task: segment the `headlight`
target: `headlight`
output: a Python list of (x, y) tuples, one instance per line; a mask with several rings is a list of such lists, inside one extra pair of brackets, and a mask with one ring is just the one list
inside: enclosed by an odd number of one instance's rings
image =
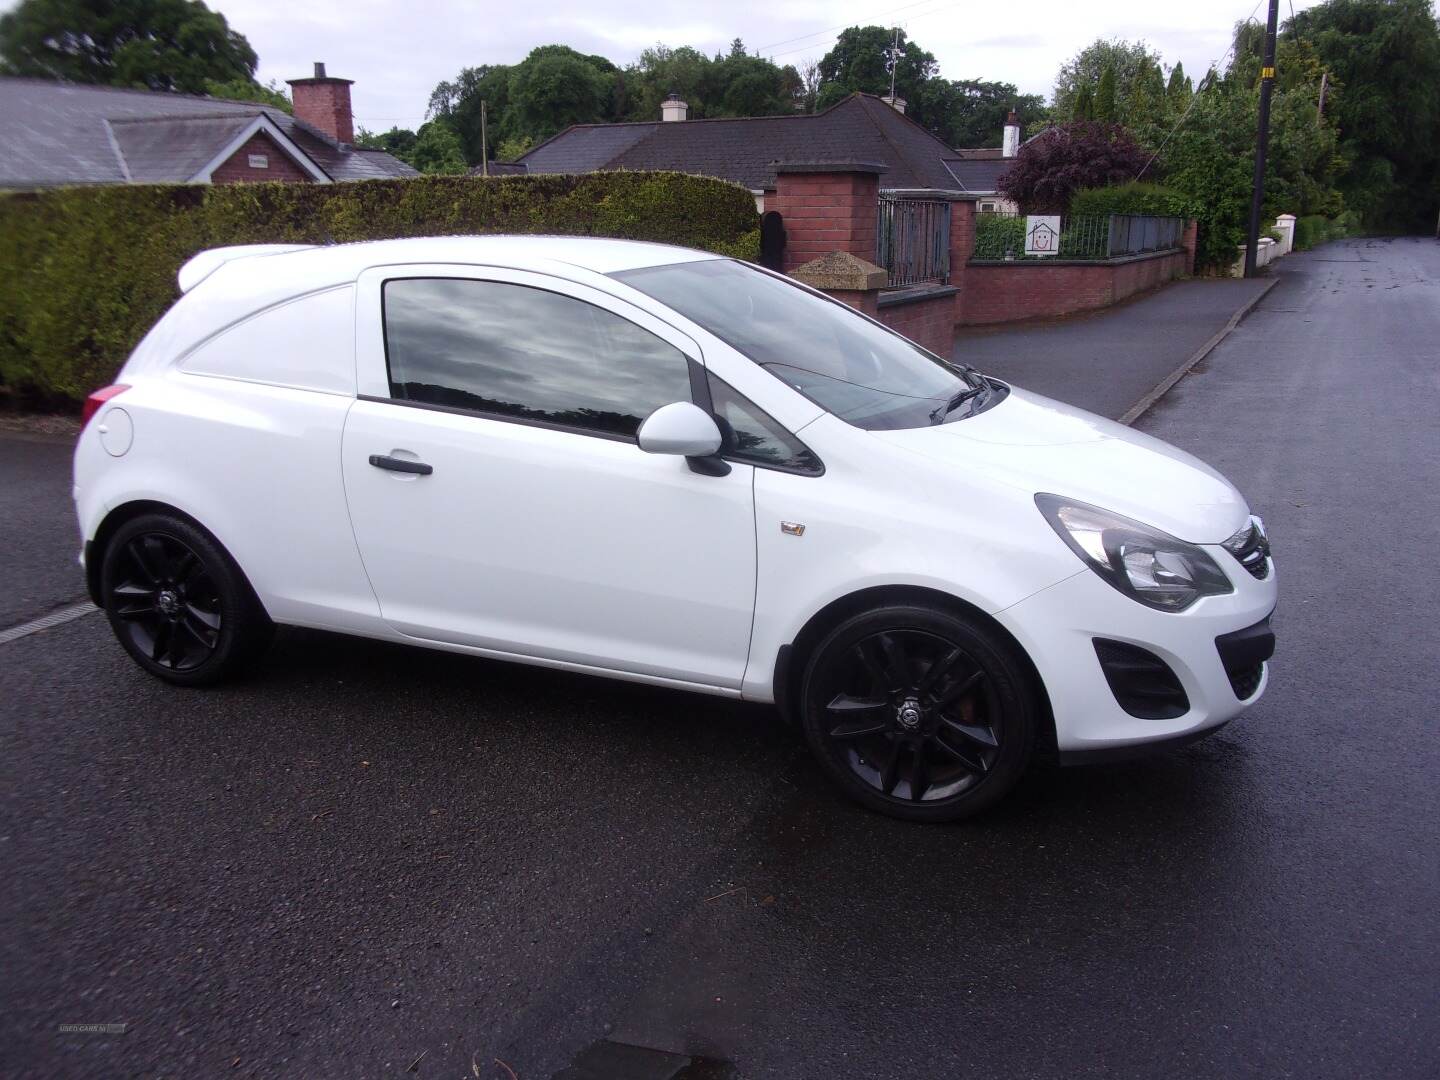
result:
[(1049, 524), (1073, 551), (1113, 587), (1136, 601), (1161, 610), (1175, 612), (1184, 610), (1202, 596), (1228, 594), (1234, 590), (1224, 573), (1205, 550), (1141, 523), (1090, 505), (1044, 493), (1035, 495), (1035, 502)]

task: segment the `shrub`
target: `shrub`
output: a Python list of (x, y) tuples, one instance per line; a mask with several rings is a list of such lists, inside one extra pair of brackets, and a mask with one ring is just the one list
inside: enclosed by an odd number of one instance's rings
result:
[(25, 397), (77, 400), (112, 377), (141, 337), (177, 297), (176, 272), (187, 259), (206, 248), (247, 243), (330, 243), (437, 234), (532, 233), (606, 236), (666, 242), (752, 259), (758, 258), (758, 218), (751, 193), (734, 184), (675, 173), (610, 172), (577, 176), (435, 177), (326, 185), (285, 184), (126, 186), (75, 188), (0, 197), (0, 281), (5, 282), (5, 303), (0, 308), (0, 384)]
[(1028, 212), (1064, 212), (1072, 209), (1071, 200), (1079, 190), (1120, 183), (1135, 177), (1147, 162), (1148, 156), (1121, 125), (1093, 121), (1074, 121), (1049, 128), (1024, 145), (1010, 169), (998, 179), (999, 191)]
[(1104, 215), (1115, 214), (1169, 216), (1188, 218), (1196, 215), (1190, 199), (1181, 192), (1156, 184), (1132, 182), (1115, 186), (1085, 189), (1076, 193), (1070, 204), (1070, 213), (1076, 215)]
[(1026, 218), (989, 213), (976, 214), (975, 236), (973, 251), (973, 258), (998, 260), (1012, 254), (1015, 258), (1023, 257), (1025, 246)]

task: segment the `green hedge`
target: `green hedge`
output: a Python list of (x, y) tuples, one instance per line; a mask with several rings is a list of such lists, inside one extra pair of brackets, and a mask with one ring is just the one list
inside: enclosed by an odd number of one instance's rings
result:
[(1294, 246), (1296, 250), (1307, 250), (1327, 241), (1354, 235), (1359, 231), (1359, 215), (1352, 211), (1345, 211), (1333, 219), (1320, 215), (1306, 215), (1297, 219), (1295, 225)]
[(177, 297), (176, 274), (181, 264), (203, 249), (237, 244), (346, 242), (412, 236), (509, 232), (605, 236), (666, 242), (755, 260), (759, 250), (758, 216), (751, 193), (734, 184), (676, 173), (611, 172), (578, 176), (432, 177), (326, 185), (276, 184), (85, 187), (0, 197), (0, 275), (5, 297), (0, 309), (0, 385), (19, 398), (50, 402), (75, 401), (109, 381), (142, 336)]
[(1069, 208), (1070, 213), (1076, 215), (1108, 215), (1113, 214), (1188, 217), (1195, 216), (1189, 199), (1180, 192), (1160, 185), (1136, 182), (1101, 188), (1083, 189), (1075, 194)]

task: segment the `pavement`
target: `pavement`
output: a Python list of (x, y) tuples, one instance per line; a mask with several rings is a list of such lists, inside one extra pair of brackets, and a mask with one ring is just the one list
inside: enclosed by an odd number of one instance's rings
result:
[[(730, 1063), (707, 1075), (746, 1077), (1433, 1077), (1440, 1032), (1439, 742), (1435, 726), (1440, 626), (1427, 609), (1440, 516), (1433, 469), (1440, 456), (1440, 243), (1402, 239), (1340, 242), (1277, 263), (1280, 285), (1136, 426), (1205, 457), (1243, 488), (1272, 531), (1280, 572), (1279, 648), (1267, 697), (1217, 736), (1166, 756), (1132, 763), (1034, 772), (1008, 802), (978, 821), (943, 828), (899, 824), (840, 801), (768, 708), (310, 632), (286, 631), (250, 680), (211, 691), (178, 691), (142, 676), (93, 615), (0, 646), (0, 1068), (1, 1075), (550, 1077), (607, 1039)], [(0, 522), (9, 554), (42, 542), (8, 513)], [(30, 444), (0, 446), (6, 486), (18, 457), (48, 460)], [(123, 1035), (59, 1031), (60, 1024), (126, 1023)], [(66, 482), (36, 480), (35, 511)]]
[(1119, 419), (1223, 329), (1232, 316), (1264, 294), (1273, 280), (1263, 279), (1194, 279), (1177, 282), (1109, 309), (1015, 325), (961, 328), (952, 357), (1028, 390), (1074, 404), (1112, 419)]

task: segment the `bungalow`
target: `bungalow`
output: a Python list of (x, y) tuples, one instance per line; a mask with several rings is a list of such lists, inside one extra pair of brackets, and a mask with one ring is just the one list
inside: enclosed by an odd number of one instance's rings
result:
[(262, 104), (171, 93), (76, 84), (29, 78), (0, 77), (0, 189), (33, 189), (67, 184), (291, 182), (318, 183), (418, 175), (414, 169), (386, 152), (355, 148), (349, 80), (326, 76), (324, 64), (316, 63), (313, 77), (291, 80), (294, 114)]
[(856, 92), (830, 108), (812, 115), (688, 120), (688, 105), (673, 94), (663, 103), (660, 121), (573, 125), (516, 159), (528, 173), (579, 173), (615, 169), (669, 169), (727, 179), (749, 188), (763, 211), (765, 193), (775, 191), (777, 163), (830, 160), (862, 160), (883, 165), (882, 191), (936, 192), (978, 201), (982, 210), (1006, 209), (1011, 205), (998, 194), (997, 183), (1021, 145), (1019, 123), (1013, 111), (1006, 122), (1002, 149), (955, 150), (904, 114), (905, 101)]

